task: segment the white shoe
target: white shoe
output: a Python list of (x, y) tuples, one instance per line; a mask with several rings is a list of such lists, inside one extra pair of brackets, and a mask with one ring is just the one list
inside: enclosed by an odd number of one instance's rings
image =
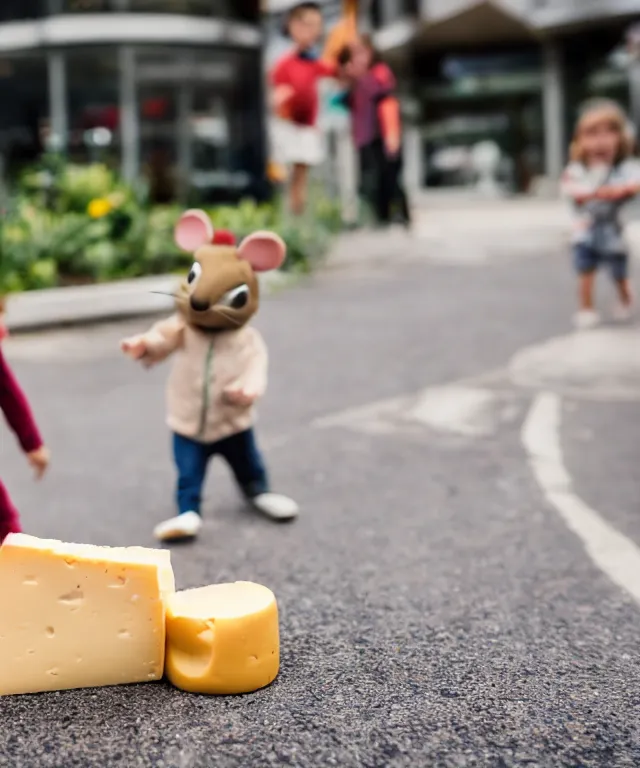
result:
[(154, 530), (154, 536), (161, 541), (172, 541), (188, 539), (192, 539), (196, 537), (202, 528), (202, 519), (200, 515), (195, 512), (191, 511), (178, 516), (163, 522), (156, 526)]
[(579, 310), (574, 317), (574, 324), (577, 330), (588, 330), (594, 328), (600, 324), (600, 316), (595, 310)]
[(255, 508), (266, 516), (274, 520), (283, 521), (291, 520), (297, 517), (299, 513), (299, 508), (295, 501), (285, 496), (272, 493), (265, 493), (252, 498), (251, 503)]

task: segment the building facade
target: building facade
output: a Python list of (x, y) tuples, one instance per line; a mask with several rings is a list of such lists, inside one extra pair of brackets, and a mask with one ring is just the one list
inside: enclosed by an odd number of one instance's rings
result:
[(601, 96), (614, 98), (629, 110), (637, 126), (640, 122), (640, 90), (637, 65), (630, 59), (625, 42), (630, 25), (640, 17), (640, 0), (366, 0), (367, 17), (379, 48), (392, 60), (405, 85), (404, 102), (413, 137), (411, 167), (420, 167), (416, 184), (425, 187), (472, 185), (473, 147), (488, 141), (500, 148), (500, 178), (504, 188), (514, 192), (532, 191), (542, 178), (554, 183), (565, 163), (568, 143), (579, 106), (587, 98)]
[(261, 19), (258, 0), (1, 0), (0, 11), (0, 149), (7, 175), (49, 148), (65, 152), (72, 162), (102, 160), (120, 169), (128, 181), (143, 175), (149, 179), (153, 196), (158, 201), (196, 197), (205, 201), (232, 199), (248, 193), (259, 194), (264, 181), (266, 158), (263, 100)]

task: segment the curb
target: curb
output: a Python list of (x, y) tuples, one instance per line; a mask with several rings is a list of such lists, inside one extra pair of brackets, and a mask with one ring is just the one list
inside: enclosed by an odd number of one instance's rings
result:
[[(172, 275), (163, 275), (96, 285), (47, 289), (11, 295), (7, 302), (7, 328), (13, 334), (30, 332), (79, 325), (109, 322), (143, 316), (166, 314), (174, 309), (173, 295), (183, 278)], [(297, 277), (289, 273), (275, 272), (259, 275), (260, 289), (265, 296), (294, 283)]]

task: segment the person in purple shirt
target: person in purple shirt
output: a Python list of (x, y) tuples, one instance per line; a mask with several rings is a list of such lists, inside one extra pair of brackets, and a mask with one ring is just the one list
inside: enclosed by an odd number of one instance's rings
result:
[[(9, 426), (15, 434), (22, 449), (27, 455), (29, 462), (34, 469), (38, 479), (44, 475), (49, 463), (49, 452), (43, 443), (29, 403), (23, 391), (5, 359), (0, 343), (0, 407)], [(21, 532), (20, 519), (6, 488), (0, 479), (0, 546), (8, 534)], [(0, 342), (8, 335), (3, 320), (3, 306), (0, 298)]]
[(361, 184), (364, 197), (370, 202), (379, 222), (384, 225), (391, 223), (394, 204), (398, 206), (402, 222), (410, 227), (410, 214), (408, 200), (401, 183), (402, 163), (401, 127), (399, 104), (395, 94), (396, 80), (388, 66), (380, 59), (368, 37), (364, 37), (342, 50), (338, 58), (340, 79), (348, 83), (348, 89), (341, 99), (351, 112), (353, 140), (360, 157)]

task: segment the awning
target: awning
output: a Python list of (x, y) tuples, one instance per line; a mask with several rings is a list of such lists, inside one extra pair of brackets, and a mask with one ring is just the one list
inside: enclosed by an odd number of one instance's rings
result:
[(512, 42), (516, 43), (529, 42), (540, 39), (540, 33), (523, 18), (510, 12), (499, 3), (492, 0), (481, 0), (455, 13), (435, 20), (423, 22), (416, 38), (416, 43), (433, 47), (470, 46)]
[(565, 3), (547, 3), (533, 10), (531, 15), (534, 23), (537, 28), (550, 31), (568, 33), (610, 24), (624, 23), (626, 20), (631, 21), (638, 17), (638, 4), (637, 0), (579, 0), (579, 2)]

